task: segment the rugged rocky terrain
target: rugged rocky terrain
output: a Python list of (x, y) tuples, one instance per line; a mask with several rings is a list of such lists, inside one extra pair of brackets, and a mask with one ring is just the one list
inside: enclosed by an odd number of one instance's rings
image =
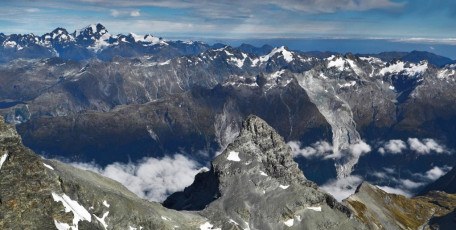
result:
[(21, 139), (12, 126), (7, 124), (0, 117), (0, 228), (5, 229), (177, 229), (436, 229), (448, 229), (455, 224), (453, 211), (456, 206), (456, 196), (442, 192), (431, 192), (426, 195), (409, 199), (399, 195), (389, 194), (367, 183), (362, 183), (351, 197), (340, 203), (306, 178), (292, 158), (291, 149), (277, 133), (266, 122), (255, 116), (249, 116), (242, 124), (240, 134), (227, 146), (226, 150), (214, 159), (210, 170), (202, 172), (196, 176), (194, 183), (183, 191), (172, 195), (164, 202), (164, 207), (160, 204), (140, 199), (118, 183), (94, 173), (78, 169), (55, 160), (43, 159), (22, 145)]

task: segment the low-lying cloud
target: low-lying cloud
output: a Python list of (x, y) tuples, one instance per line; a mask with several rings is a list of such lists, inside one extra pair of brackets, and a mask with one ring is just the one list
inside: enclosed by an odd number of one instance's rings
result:
[(314, 143), (310, 146), (302, 148), (301, 147), (301, 143), (297, 141), (291, 141), (287, 144), (291, 147), (294, 158), (295, 157), (301, 156), (307, 158), (317, 158), (324, 157), (330, 155), (333, 151), (333, 146), (329, 143), (325, 141), (319, 141)]
[(339, 179), (340, 180), (332, 180), (319, 187), (323, 190), (327, 192), (333, 196), (336, 200), (341, 201), (354, 193), (358, 185), (362, 183), (364, 179), (360, 176), (355, 175), (351, 175), (351, 176)]
[(92, 171), (117, 181), (142, 198), (152, 201), (162, 202), (172, 193), (182, 190), (194, 181), (194, 177), (202, 168), (200, 164), (180, 154), (177, 154), (171, 157), (167, 156), (160, 159), (154, 158), (147, 158), (135, 163), (114, 163), (103, 168), (93, 163), (70, 163), (74, 166), (86, 170)]
[[(301, 156), (307, 159), (313, 159), (317, 158), (324, 159), (342, 159), (345, 155), (346, 151), (334, 152), (334, 148), (329, 142), (323, 141), (319, 141), (312, 144), (308, 146), (301, 148), (301, 143), (298, 141), (291, 141), (287, 143), (291, 148), (292, 150), (293, 157), (299, 157)], [(371, 151), (371, 146), (361, 140), (360, 142), (350, 145), (348, 149), (349, 156), (359, 157), (361, 155), (367, 153)]]
[(390, 140), (382, 144), (380, 148), (378, 148), (378, 152), (383, 155), (388, 154), (401, 154), (406, 151), (410, 151), (422, 155), (435, 153), (439, 154), (444, 153), (449, 153), (449, 152), (444, 145), (439, 144), (436, 140), (428, 138), (423, 139), (413, 138), (408, 138), (406, 142), (401, 140), (395, 140), (397, 139)]

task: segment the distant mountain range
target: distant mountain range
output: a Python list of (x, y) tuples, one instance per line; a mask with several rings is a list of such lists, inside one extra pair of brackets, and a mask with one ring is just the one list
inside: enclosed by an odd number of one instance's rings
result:
[[(126, 35), (120, 34), (116, 35), (110, 34), (106, 28), (100, 24), (93, 24), (81, 29), (77, 30), (72, 33), (63, 28), (57, 28), (51, 32), (40, 36), (29, 34), (22, 35), (18, 34), (5, 35), (0, 32), (0, 62), (7, 62), (19, 58), (32, 58), (37, 59), (44, 58), (57, 57), (79, 61), (93, 58), (97, 58), (101, 60), (108, 61), (117, 56), (124, 57), (133, 57), (143, 55), (150, 55), (156, 60), (162, 60), (184, 55), (197, 54), (211, 48), (217, 49), (226, 45), (218, 43), (211, 46), (203, 42), (183, 41), (171, 41), (148, 34), (143, 36), (132, 33)], [(432, 64), (439, 66), (455, 63), (455, 61), (445, 57), (422, 51), (414, 51), (410, 52), (388, 52), (367, 55), (361, 54), (357, 56), (367, 56), (378, 57), (385, 61), (390, 61), (393, 59), (401, 59), (405, 61), (416, 63), (425, 60)], [(274, 47), (267, 45), (258, 48), (248, 44), (243, 44), (237, 48), (242, 52), (263, 55), (268, 54)], [(305, 55), (320, 58), (326, 58), (336, 53), (330, 52), (325, 52), (315, 51), (313, 52), (301, 52)]]

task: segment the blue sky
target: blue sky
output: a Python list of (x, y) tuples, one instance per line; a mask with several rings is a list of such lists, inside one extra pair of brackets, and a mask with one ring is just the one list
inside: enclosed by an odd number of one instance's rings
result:
[(291, 0), (201, 0), (197, 1), (187, 0), (132, 0), (128, 1), (116, 0), (21, 0), (10, 1), (0, 0), (0, 31), (6, 34), (17, 33), (28, 33), (43, 34), (57, 27), (67, 28), (71, 32), (93, 23), (103, 23), (112, 34), (133, 32), (139, 34), (149, 33), (167, 38), (232, 39), (285, 38), (314, 39), (318, 38), (331, 39), (387, 39), (398, 41), (433, 45), (434, 44), (456, 46), (456, 1), (452, 0)]

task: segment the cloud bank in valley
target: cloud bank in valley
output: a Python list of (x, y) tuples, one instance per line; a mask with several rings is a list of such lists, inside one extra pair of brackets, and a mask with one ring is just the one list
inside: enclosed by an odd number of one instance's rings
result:
[(140, 197), (148, 200), (160, 202), (166, 199), (169, 194), (182, 190), (193, 182), (195, 175), (202, 169), (207, 169), (196, 162), (180, 154), (178, 154), (171, 157), (167, 156), (160, 159), (154, 158), (147, 158), (135, 163), (113, 163), (103, 168), (93, 163), (70, 163), (74, 166), (85, 170), (89, 170), (115, 180), (121, 183), (131, 191)]

